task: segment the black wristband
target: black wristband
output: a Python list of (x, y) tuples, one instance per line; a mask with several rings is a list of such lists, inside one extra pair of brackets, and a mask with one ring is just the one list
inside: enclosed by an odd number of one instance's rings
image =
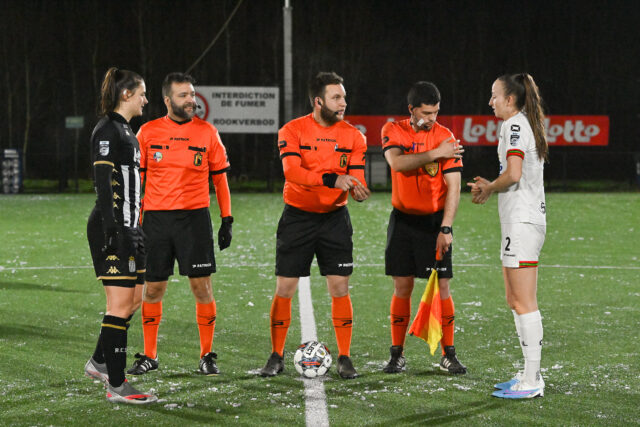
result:
[(224, 223), (232, 224), (234, 220), (232, 216), (226, 216), (228, 217), (223, 217), (221, 218), (221, 222)]
[(451, 234), (452, 232), (452, 227), (447, 226), (443, 226), (440, 228), (440, 232), (443, 234)]
[(322, 175), (323, 186), (324, 185), (330, 188), (335, 188), (335, 184), (337, 180), (338, 176), (338, 174), (334, 173), (326, 173)]

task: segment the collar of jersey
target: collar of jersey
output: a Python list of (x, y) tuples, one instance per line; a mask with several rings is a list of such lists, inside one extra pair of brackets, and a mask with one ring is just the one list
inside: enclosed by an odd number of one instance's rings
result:
[(192, 119), (190, 119), (180, 122), (174, 120), (170, 117), (168, 115), (165, 117), (173, 123), (177, 125), (181, 126), (188, 123), (192, 121)]
[(128, 124), (128, 122), (124, 117), (117, 113), (112, 111), (107, 113), (108, 117), (113, 120), (124, 124)]
[(331, 125), (332, 126), (326, 127), (322, 126), (321, 124), (317, 122), (313, 116), (313, 113), (310, 113), (308, 116), (313, 123), (314, 123), (317, 128), (324, 130), (332, 129), (339, 124), (344, 122), (344, 120), (342, 120)]

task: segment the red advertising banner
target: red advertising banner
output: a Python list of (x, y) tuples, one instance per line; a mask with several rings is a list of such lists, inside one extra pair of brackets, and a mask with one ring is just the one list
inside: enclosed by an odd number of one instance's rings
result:
[[(609, 116), (563, 115), (551, 115), (544, 120), (547, 133), (547, 139), (550, 146), (607, 146), (609, 141)], [(440, 115), (437, 120), (442, 125), (448, 127), (463, 144), (470, 146), (495, 146), (498, 142), (498, 131), (501, 121), (493, 116), (487, 115), (456, 115), (450, 116)], [(405, 119), (409, 116), (365, 115), (347, 115), (345, 120), (359, 129), (367, 138), (367, 144), (371, 146), (377, 146), (381, 145), (380, 133), (383, 126), (387, 121), (392, 121)]]

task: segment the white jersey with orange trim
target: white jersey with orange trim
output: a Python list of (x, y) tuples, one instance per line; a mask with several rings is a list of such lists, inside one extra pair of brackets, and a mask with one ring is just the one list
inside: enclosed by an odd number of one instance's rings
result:
[(509, 223), (529, 223), (541, 225), (546, 225), (546, 210), (543, 177), (544, 161), (539, 158), (533, 132), (525, 114), (521, 112), (503, 122), (499, 134), (498, 154), (501, 174), (507, 169), (507, 157), (514, 155), (523, 158), (522, 173), (520, 180), (498, 195), (498, 203), (500, 222), (504, 224)]

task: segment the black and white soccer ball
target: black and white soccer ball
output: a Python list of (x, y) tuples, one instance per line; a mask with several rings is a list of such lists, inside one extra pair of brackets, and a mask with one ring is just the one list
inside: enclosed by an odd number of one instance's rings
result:
[(309, 341), (300, 345), (296, 351), (293, 359), (295, 368), (302, 376), (309, 378), (315, 378), (326, 374), (329, 370), (332, 364), (332, 357), (327, 347), (322, 343), (315, 341)]

